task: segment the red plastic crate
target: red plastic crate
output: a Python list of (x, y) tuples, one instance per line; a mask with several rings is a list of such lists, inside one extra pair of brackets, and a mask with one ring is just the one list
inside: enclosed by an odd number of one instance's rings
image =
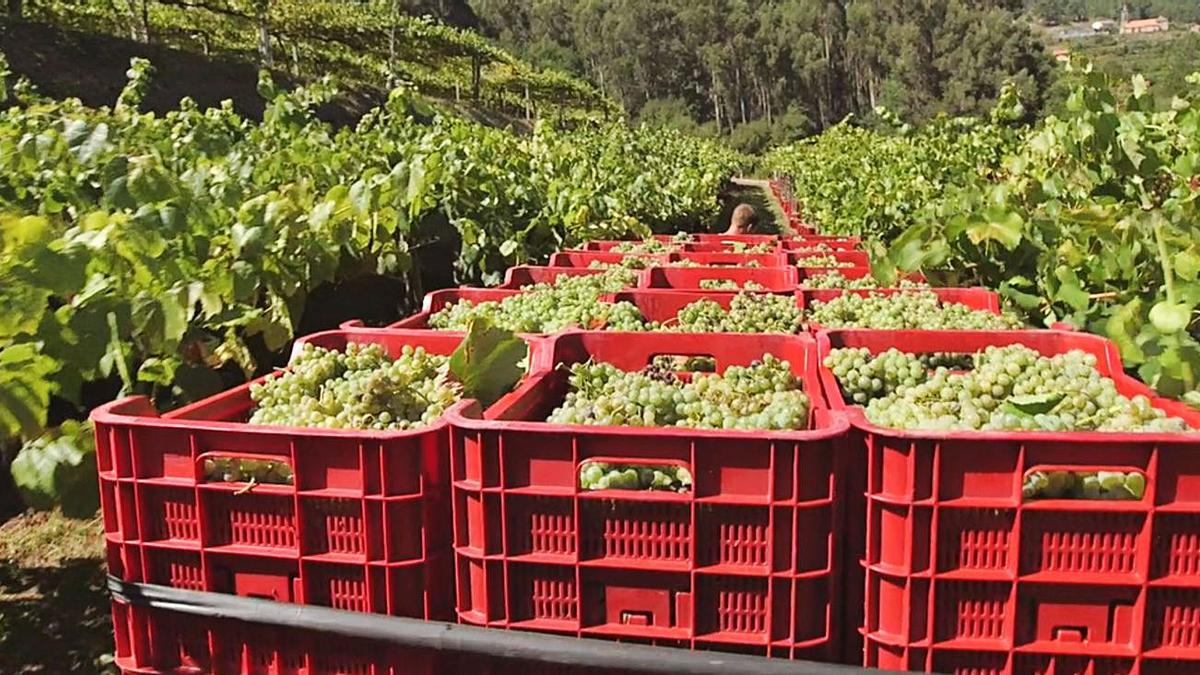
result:
[[(593, 251), (602, 251), (606, 252), (619, 245), (625, 244), (638, 243), (640, 240), (591, 240), (583, 243), (582, 250)], [(652, 238), (657, 241), (669, 244), (680, 244), (687, 243), (676, 240), (673, 235), (653, 235)]]
[(115, 664), (124, 675), (173, 675), (215, 673), (226, 675), (439, 675), (468, 672), (474, 675), (521, 675), (531, 673), (554, 675), (583, 675), (605, 671), (589, 668), (533, 663), (510, 658), (478, 656), (447, 649), (413, 649), (372, 639), (335, 636), (316, 630), (299, 630), (229, 619), (200, 617), (167, 610), (129, 605), (114, 600), (112, 604), (116, 642)]
[[(498, 301), (513, 295), (518, 295), (525, 292), (514, 288), (474, 288), (462, 287), (434, 291), (426, 294), (421, 311), (387, 326), (388, 329), (415, 330), (431, 330), (428, 322), (431, 315), (450, 305), (466, 299), (476, 304), (487, 301)], [(355, 322), (343, 324), (343, 328), (356, 328)]]
[[(530, 285), (541, 283), (552, 283), (561, 276), (591, 276), (605, 273), (606, 270), (574, 267), (517, 266), (507, 269), (504, 283), (495, 288), (517, 290)], [(640, 285), (640, 281), (634, 283), (635, 287)]]
[(580, 267), (587, 268), (594, 262), (609, 264), (617, 264), (630, 257), (643, 259), (647, 267), (662, 264), (676, 260), (675, 254), (632, 254), (614, 253), (606, 251), (567, 250), (555, 253), (551, 256), (548, 265), (552, 267)]
[[(615, 252), (613, 249), (620, 245), (641, 243), (637, 241), (613, 240), (593, 240), (585, 243), (581, 250), (592, 252), (611, 252), (620, 255), (629, 255), (630, 253)], [(682, 250), (687, 244), (687, 242), (673, 240), (671, 237), (654, 237), (663, 243), (670, 245), (674, 245), (678, 250)]]
[(675, 254), (673, 260), (694, 262), (700, 265), (729, 267), (744, 266), (754, 262), (760, 267), (783, 267), (787, 264), (785, 255), (778, 253), (760, 253), (756, 254), (725, 252), (693, 252), (686, 251)]
[(777, 242), (781, 239), (778, 235), (762, 234), (764, 235), (750, 234), (735, 235), (716, 233), (701, 233), (693, 235), (693, 239), (697, 242), (702, 243), (712, 243), (735, 242), (751, 245), (754, 245), (766, 242), (771, 243)]
[[(720, 241), (687, 243), (682, 247), (682, 251), (689, 252), (720, 253), (748, 253), (748, 250), (737, 251), (739, 244), (748, 247), (760, 245), (762, 243), (754, 244), (746, 244), (743, 242), (724, 241)], [(778, 242), (767, 241), (769, 250), (765, 252), (776, 252), (778, 249)]]
[[(865, 508), (865, 665), (882, 668), (995, 675), (1034, 673), (1157, 673), (1175, 675), (1200, 672), (1200, 434), (1152, 434), (1101, 432), (941, 432), (896, 430), (871, 425), (858, 407), (845, 406), (833, 374), (822, 368), (823, 388), (833, 408), (849, 410), (858, 455), (866, 467), (864, 503), (848, 506), (849, 523)], [(1156, 406), (1200, 429), (1200, 414), (1177, 402), (1157, 398), (1149, 388), (1124, 374), (1116, 345), (1096, 335), (1059, 331), (831, 331), (817, 334), (821, 359), (836, 347), (866, 347), (875, 353), (894, 347), (907, 351), (976, 351), (990, 345), (1024, 344), (1048, 356), (1076, 349), (1096, 355), (1100, 372), (1114, 379), (1123, 395), (1148, 395)], [(1030, 470), (1046, 469), (1141, 471), (1148, 484), (1142, 501), (1022, 500), (1022, 480)]]
[[(570, 638), (574, 644), (562, 644), (562, 636), (524, 635), (518, 648), (513, 647), (510, 633), (499, 646), (475, 633), (488, 629), (437, 624), (417, 631), (410, 627), (376, 627), (373, 634), (356, 636), (329, 630), (333, 618), (321, 617), (319, 625), (295, 627), (130, 604), (118, 600), (112, 602), (115, 642), (115, 665), (125, 675), (200, 675), (208, 672), (223, 675), (455, 675), (628, 675), (663, 672), (663, 664), (672, 664), (678, 673), (716, 673), (715, 665), (736, 673), (794, 673), (850, 675), (850, 669), (810, 664), (794, 668), (788, 663), (744, 656), (692, 654), (638, 645), (606, 645), (602, 652), (589, 642)], [(624, 660), (613, 649), (625, 654)]]
[[(125, 580), (410, 617), (439, 618), (449, 615), (453, 580), (446, 569), (450, 552), (448, 482), (448, 431), (445, 419), (419, 430), (392, 432), (295, 428), (244, 424), (253, 406), (247, 384), (160, 416), (145, 397), (126, 398), (97, 408), (91, 415), (95, 428), (102, 511), (110, 572)], [(432, 353), (449, 354), (458, 346), (462, 335), (360, 329), (316, 334), (302, 341), (340, 350), (349, 342), (383, 344), (394, 357), (404, 345), (422, 346)], [(204, 459), (214, 457), (269, 459), (288, 463), (294, 475), (293, 485), (206, 482), (203, 471)]]
[[(318, 631), (287, 629), (233, 620), (200, 617), (164, 610), (128, 605), (114, 600), (112, 606), (116, 643), (115, 664), (123, 675), (198, 675), (212, 673), (227, 675), (432, 675), (451, 672), (462, 672), (456, 659), (421, 650), (409, 649), (365, 639), (354, 639), (341, 636), (331, 637)], [(501, 673), (502, 669), (489, 670), (481, 661), (469, 673)]]
[(857, 250), (861, 248), (861, 237), (846, 237), (827, 235), (811, 235), (797, 238), (787, 239), (781, 242), (781, 248), (788, 251), (801, 250), (813, 248), (823, 244), (828, 247), (837, 250)]
[(812, 257), (825, 257), (832, 256), (839, 262), (852, 264), (858, 267), (865, 267), (869, 268), (870, 264), (869, 254), (865, 251), (857, 250), (836, 250), (828, 252), (793, 250), (786, 253), (788, 265), (800, 266), (802, 259)]
[[(539, 356), (542, 375), (530, 380), (481, 419), (477, 411), (456, 411), (452, 421), (451, 461), (459, 619), (472, 624), (613, 639), (633, 638), (700, 649), (721, 649), (788, 658), (834, 659), (840, 648), (840, 524), (844, 467), (840, 447), (847, 429), (845, 420), (826, 410), (816, 386), (814, 342), (807, 336), (724, 335), (718, 342), (706, 336), (568, 332), (552, 338)], [(805, 382), (813, 402), (811, 430), (782, 432), (556, 425), (540, 422), (565, 396), (567, 373), (556, 365), (596, 359), (630, 370), (643, 368), (655, 354), (714, 356), (718, 371), (759, 358), (766, 352), (788, 360)], [(694, 490), (686, 494), (612, 490), (588, 492), (578, 490), (578, 470), (584, 460), (601, 459), (618, 462), (686, 465), (694, 476)]]
[(797, 237), (810, 237), (818, 234), (816, 230), (804, 221), (802, 217), (794, 213), (788, 213), (791, 228)]
[(717, 279), (735, 281), (740, 287), (747, 282), (753, 282), (763, 287), (766, 291), (780, 293), (793, 292), (797, 287), (800, 275), (798, 269), (786, 267), (740, 268), (724, 268), (703, 267), (699, 268), (651, 268), (643, 273), (642, 287), (683, 290), (702, 290), (715, 293), (719, 291), (700, 288), (700, 281)]

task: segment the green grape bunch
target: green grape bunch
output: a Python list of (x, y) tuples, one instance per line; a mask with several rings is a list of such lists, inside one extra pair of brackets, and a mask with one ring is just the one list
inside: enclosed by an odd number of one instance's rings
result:
[[(869, 275), (854, 279), (849, 279), (836, 269), (809, 277), (803, 281), (802, 286), (806, 288), (817, 289), (876, 289), (880, 287), (877, 281)], [(903, 289), (917, 289), (928, 288), (928, 284), (908, 279), (901, 279), (895, 287)]]
[(275, 460), (258, 460), (223, 457), (206, 458), (203, 464), (203, 471), (206, 482), (250, 482), (261, 484), (292, 485), (294, 481), (294, 474), (291, 467), (287, 462)]
[(431, 424), (451, 405), (461, 399), (461, 386), (450, 378), (448, 370), (449, 357), (431, 354), (421, 347), (403, 346), (400, 357), (391, 359), (381, 345), (349, 343), (343, 352), (306, 344), (286, 369), (249, 388), (256, 406), (248, 420), (250, 424), (282, 426), (385, 431), (414, 429)]
[(588, 461), (581, 465), (579, 475), (579, 485), (581, 489), (591, 491), (613, 489), (663, 491), (686, 493), (691, 491), (693, 479), (690, 471), (681, 466), (669, 465), (658, 466), (654, 465), (622, 464)]
[(645, 258), (634, 256), (628, 256), (617, 262), (613, 263), (594, 260), (589, 263), (588, 269), (609, 270), (638, 270), (645, 269), (653, 265), (651, 262)]
[(1050, 499), (1121, 500), (1141, 500), (1145, 494), (1146, 481), (1143, 473), (1135, 471), (1128, 472), (1112, 471), (1069, 471), (1065, 470), (1043, 471), (1027, 472), (1023, 482), (1022, 494), (1025, 500)]
[(887, 330), (912, 329), (945, 330), (1002, 330), (1022, 327), (1020, 321), (1011, 315), (973, 309), (961, 303), (942, 302), (935, 292), (921, 290), (908, 290), (892, 294), (870, 293), (864, 295), (848, 293), (826, 302), (815, 301), (806, 314), (809, 322), (828, 328), (867, 328)]
[(677, 252), (680, 248), (679, 244), (665, 242), (652, 238), (641, 241), (622, 242), (612, 247), (610, 251), (614, 253), (639, 254), (653, 254)]
[(825, 254), (805, 255), (796, 259), (795, 266), (803, 268), (847, 268), (856, 266), (854, 262), (841, 261), (837, 259), (836, 255), (829, 253)]
[(772, 242), (763, 242), (756, 244), (750, 244), (743, 242), (733, 241), (728, 243), (730, 252), (748, 254), (760, 254), (771, 253), (775, 251), (776, 245)]
[(735, 280), (729, 279), (702, 279), (699, 283), (699, 287), (704, 290), (724, 290), (767, 291), (765, 287), (751, 280), (746, 281), (743, 285), (739, 285)]
[(570, 366), (568, 379), (569, 389), (561, 405), (552, 411), (546, 421), (559, 424), (716, 429), (794, 430), (807, 428), (810, 402), (799, 379), (792, 372), (788, 362), (769, 354), (748, 366), (731, 366), (722, 373), (694, 373), (686, 379), (663, 373), (661, 368), (638, 372), (623, 371), (608, 363), (600, 362), (577, 363)]
[(874, 424), (891, 428), (941, 430), (1193, 432), (1182, 419), (1168, 416), (1143, 395), (1127, 397), (1117, 392), (1116, 383), (1096, 370), (1096, 357), (1078, 349), (1048, 357), (1020, 344), (1002, 347), (992, 346), (974, 354), (968, 368), (963, 355), (914, 355), (892, 348), (874, 357), (864, 348), (835, 349), (823, 363), (833, 372), (847, 401), (863, 406), (867, 418)]
[(793, 249), (792, 252), (799, 254), (830, 254), (836, 250), (824, 242), (819, 242), (807, 245), (802, 248)]
[(731, 299), (728, 310), (712, 299), (699, 300), (682, 308), (671, 325), (651, 324), (650, 329), (695, 333), (721, 332), (744, 333), (777, 333), (792, 334), (798, 332), (803, 324), (803, 315), (793, 296), (783, 295), (740, 292)]
[(492, 325), (514, 332), (535, 333), (551, 333), (574, 327), (587, 329), (604, 328), (609, 330), (632, 331), (645, 330), (645, 322), (639, 310), (632, 303), (624, 302), (611, 303), (603, 301), (603, 297), (633, 285), (637, 276), (628, 270), (615, 268), (602, 274), (583, 276), (560, 275), (553, 283), (542, 283), (523, 287), (522, 292), (497, 301), (473, 302), (465, 299), (448, 305), (429, 317), (429, 326), (437, 330), (466, 331), (475, 318), (487, 319)]

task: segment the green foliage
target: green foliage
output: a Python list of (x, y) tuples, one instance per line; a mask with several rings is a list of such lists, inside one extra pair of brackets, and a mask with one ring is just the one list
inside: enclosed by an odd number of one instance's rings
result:
[(56, 369), (54, 360), (40, 353), (39, 345), (32, 343), (10, 344), (0, 350), (0, 438), (7, 438), (36, 435), (46, 423), (46, 413), (53, 387), (51, 377)]
[(0, 440), (39, 436), (52, 395), (79, 406), (84, 383), (108, 381), (127, 393), (149, 394), (164, 408), (213, 393), (229, 375), (261, 373), (292, 337), (310, 291), (322, 284), (375, 273), (404, 278), (413, 303), (423, 293), (421, 249), (433, 246), (452, 249), (455, 281), (493, 280), (506, 268), (590, 238), (641, 235), (653, 224), (692, 225), (717, 213), (717, 188), (744, 159), (712, 142), (620, 124), (588, 124), (573, 132), (542, 124), (531, 138), (428, 112), (401, 88), (355, 127), (336, 131), (312, 113), (336, 93), (326, 79), (290, 92), (278, 91), (268, 76), (259, 85), (269, 100), (261, 125), (239, 117), (229, 106), (202, 111), (188, 98), (162, 117), (136, 109), (151, 71), (146, 63), (134, 62), (129, 85), (114, 108), (88, 109), (76, 101), (45, 101), (23, 88), (0, 121), (0, 349)]
[(65, 516), (83, 519), (94, 514), (99, 505), (94, 437), (90, 423), (67, 421), (62, 426), (25, 445), (11, 465), (12, 476), (26, 504), (38, 510), (49, 510), (60, 504)]
[[(1158, 106), (1146, 80), (1136, 75), (1130, 83), (1130, 95), (1122, 100), (1113, 93), (1110, 78), (1083, 67), (1081, 85), (1072, 92), (1064, 117), (1052, 117), (1028, 134), (992, 181), (971, 180), (930, 208), (925, 219), (908, 233), (910, 240), (946, 252), (947, 264), (963, 275), (1001, 287), (1044, 322), (1064, 321), (1108, 335), (1118, 343), (1128, 366), (1164, 394), (1180, 397), (1200, 386), (1200, 325), (1195, 321), (1200, 292), (1193, 263), (1200, 234), (1196, 184), (1200, 166), (1200, 76), (1191, 78), (1192, 90), (1166, 107)], [(1001, 237), (980, 237), (981, 220)]]
[[(1091, 61), (1095, 70), (1105, 73), (1111, 78), (1114, 91), (1123, 96), (1129, 95), (1133, 76), (1138, 73), (1154, 84), (1152, 91), (1160, 107), (1169, 106), (1172, 98), (1188, 89), (1186, 77), (1200, 68), (1200, 33), (1173, 31), (1159, 34), (1102, 36), (1069, 42), (1073, 56)], [(1082, 79), (1078, 72), (1064, 72), (1048, 93), (1047, 111), (1060, 116), (1067, 112), (1066, 99)]]
[(1006, 121), (1020, 117), (1018, 107), (1004, 102), (989, 121), (951, 121), (962, 133), (946, 133), (946, 121), (886, 134), (843, 126), (820, 139), (781, 150), (768, 157), (768, 164), (796, 176), (798, 195), (807, 216), (832, 231), (873, 235), (890, 243), (887, 264), (903, 270), (924, 269), (960, 284), (994, 286), (1038, 324), (1062, 321), (1111, 337), (1119, 346), (1126, 365), (1162, 393), (1195, 403), (1200, 382), (1200, 247), (1200, 73), (1189, 78), (1189, 90), (1163, 106), (1144, 77), (1136, 76), (1119, 88), (1130, 92), (1121, 97), (1110, 78), (1085, 65), (1072, 74), (1079, 82), (1067, 99), (1066, 112), (1025, 130), (1009, 127)]
[(471, 323), (467, 336), (451, 356), (449, 363), (450, 371), (463, 386), (465, 396), (478, 400), (483, 407), (489, 406), (510, 390), (525, 374), (526, 369), (523, 365), (529, 357), (528, 345), (510, 332), (493, 327), (484, 320), (476, 320)]
[[(851, 118), (818, 136), (772, 150), (762, 158), (762, 167), (768, 172), (789, 175), (806, 217), (833, 234), (863, 234), (887, 242), (914, 223), (918, 211), (956, 183), (989, 173), (1015, 141), (1016, 134), (1003, 124), (991, 124), (972, 118), (940, 117), (918, 128), (900, 123), (898, 117), (884, 109), (874, 112), (884, 128), (876, 131), (856, 126)], [(1019, 117), (1023, 113), (1013, 88), (1007, 88), (996, 113)]]

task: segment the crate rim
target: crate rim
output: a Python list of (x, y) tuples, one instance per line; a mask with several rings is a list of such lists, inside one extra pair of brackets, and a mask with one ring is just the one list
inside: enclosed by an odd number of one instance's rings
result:
[[(477, 431), (515, 431), (549, 433), (568, 432), (572, 433), (620, 437), (624, 436), (643, 437), (648, 434), (659, 436), (710, 440), (715, 439), (733, 440), (804, 441), (823, 440), (842, 436), (851, 426), (850, 418), (845, 411), (827, 409), (823, 411), (829, 423), (818, 428), (792, 431), (752, 429), (706, 429), (669, 426), (611, 426), (555, 423), (526, 420), (501, 420), (470, 415), (476, 411), (472, 406), (449, 410), (445, 414), (452, 427)], [(552, 374), (543, 373), (530, 379), (529, 383), (536, 383)], [(522, 393), (524, 385), (511, 394)]]
[[(615, 426), (553, 423), (529, 420), (502, 420), (490, 416), (476, 405), (458, 406), (447, 410), (444, 416), (449, 419), (452, 427), (483, 431), (506, 430), (541, 432), (568, 431), (572, 433), (612, 436), (644, 436), (649, 433), (668, 437), (741, 440), (756, 439), (791, 441), (821, 440), (843, 435), (850, 427), (850, 421), (844, 410), (836, 410), (829, 406), (819, 374), (815, 382), (804, 376), (804, 392), (810, 400), (810, 416), (814, 410), (820, 409), (827, 422), (818, 428), (801, 430), (721, 429), (704, 429), (669, 426)], [(555, 363), (533, 373), (516, 386), (513, 390), (488, 410), (494, 410), (506, 401), (517, 400), (553, 376), (563, 364)], [(770, 339), (793, 340), (802, 345), (811, 346), (815, 344), (814, 338), (807, 333), (779, 334), (717, 333), (696, 333), (691, 335), (733, 338), (740, 340), (766, 337)], [(553, 354), (554, 341), (574, 335), (602, 335), (617, 341), (623, 336), (646, 336), (643, 332), (633, 333), (613, 331), (586, 331), (570, 329), (550, 335), (543, 343), (544, 353)], [(812, 371), (819, 371), (819, 358), (814, 351)], [(673, 333), (662, 333), (665, 347), (669, 349), (668, 341)]]
[[(160, 413), (154, 406), (150, 397), (143, 395), (126, 396), (103, 404), (93, 409), (87, 418), (93, 422), (113, 426), (174, 429), (209, 432), (232, 432), (266, 435), (284, 434), (303, 437), (337, 437), (382, 440), (413, 438), (432, 432), (440, 432), (449, 426), (447, 414), (453, 410), (479, 404), (475, 399), (463, 398), (452, 404), (432, 423), (412, 429), (385, 431), (375, 430), (275, 425), (260, 425), (224, 420), (206, 420), (185, 418), (180, 416), (217, 400), (248, 395), (249, 389), (287, 370), (283, 368), (185, 405)], [(297, 339), (293, 346), (292, 355), (305, 344), (330, 336), (361, 337), (372, 336), (420, 339), (461, 340), (466, 337), (466, 332), (351, 327), (318, 332)], [(522, 387), (525, 382), (539, 374), (534, 367), (533, 351), (545, 340), (540, 336), (520, 334), (530, 351), (529, 364), (526, 373), (513, 389), (496, 402), (503, 401)], [(152, 412), (148, 415), (123, 412), (130, 409)]]

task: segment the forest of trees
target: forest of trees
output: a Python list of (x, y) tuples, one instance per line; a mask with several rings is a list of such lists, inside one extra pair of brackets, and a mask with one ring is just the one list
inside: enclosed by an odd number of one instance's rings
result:
[(1030, 13), (1045, 21), (1064, 22), (1102, 18), (1116, 19), (1120, 16), (1123, 6), (1128, 8), (1131, 19), (1164, 16), (1176, 22), (1200, 22), (1200, 2), (1192, 0), (1030, 0), (1027, 4)]
[(735, 144), (747, 149), (801, 133), (820, 130), (852, 113), (866, 114), (881, 104), (912, 121), (939, 113), (970, 114), (989, 109), (1005, 79), (1014, 78), (1031, 112), (1040, 109), (1053, 69), (1045, 49), (1019, 15), (1024, 9), (1021, 0), (935, 0), (919, 3), (902, 0), (539, 0), (471, 0), (483, 31), (530, 59), (584, 75), (623, 104), (632, 116), (683, 126), (704, 125), (705, 131), (731, 133)]
[[(622, 105), (631, 118), (709, 136), (724, 135), (738, 149), (752, 152), (822, 130), (852, 114), (868, 120), (879, 105), (917, 124), (938, 114), (971, 115), (990, 110), (1004, 82), (1014, 80), (1029, 117), (1060, 109), (1069, 85), (1050, 56), (1037, 22), (1117, 17), (1126, 5), (1132, 17), (1166, 15), (1182, 28), (1200, 18), (1199, 0), (768, 0), (389, 0), (391, 10), (435, 17), (451, 25), (482, 32), (525, 60), (584, 78)], [(1116, 36), (1073, 43), (1072, 53), (1095, 57), (1098, 67), (1119, 76), (1136, 69), (1156, 81), (1156, 93), (1169, 99), (1200, 62), (1193, 38), (1176, 38), (1182, 31), (1150, 45)]]

